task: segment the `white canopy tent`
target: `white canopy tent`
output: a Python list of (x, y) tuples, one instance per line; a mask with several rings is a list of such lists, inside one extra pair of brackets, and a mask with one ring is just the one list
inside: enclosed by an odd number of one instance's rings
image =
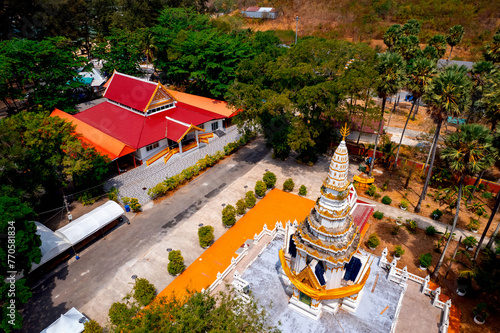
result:
[(80, 333), (84, 331), (84, 323), (89, 320), (81, 313), (73, 307), (69, 310), (58, 319), (45, 329), (40, 332), (42, 333)]
[(32, 266), (32, 270), (33, 270), (47, 262), (66, 250), (71, 247), (71, 243), (62, 237), (58, 235), (48, 228), (39, 222), (35, 222), (37, 229), (36, 234), (40, 235), (42, 243), (41, 248), (42, 257), (39, 264), (33, 263)]
[(75, 245), (120, 217), (124, 212), (123, 208), (116, 202), (110, 200), (104, 204), (56, 231), (55, 234), (68, 241), (71, 245)]

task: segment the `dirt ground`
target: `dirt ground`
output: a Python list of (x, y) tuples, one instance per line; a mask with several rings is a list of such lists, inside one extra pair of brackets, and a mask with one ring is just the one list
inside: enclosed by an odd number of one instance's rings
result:
[[(441, 235), (427, 236), (423, 230), (417, 229), (412, 235), (403, 224), (399, 229), (396, 235), (393, 234), (393, 230), (397, 225), (394, 220), (387, 218), (380, 220), (374, 219), (372, 216), (369, 221), (371, 225), (362, 242), (361, 248), (366, 251), (374, 254), (380, 256), (384, 248), (387, 247), (389, 253), (387, 257), (389, 261), (393, 261), (394, 247), (400, 244), (405, 251), (398, 263), (397, 267), (402, 269), (405, 265), (410, 273), (423, 277), (432, 273), (439, 259), (441, 253), (437, 252), (435, 245)], [(460, 332), (499, 332), (500, 328), (500, 323), (497, 319), (497, 314), (495, 309), (490, 309), (490, 316), (484, 325), (479, 326), (473, 322), (473, 309), (477, 304), (486, 300), (487, 296), (483, 292), (474, 290), (470, 292), (465, 296), (461, 297), (456, 294), (458, 272), (466, 268), (460, 261), (469, 262), (459, 253), (456, 257), (457, 261), (452, 264), (451, 271), (449, 267), (450, 261), (446, 260), (441, 269), (438, 282), (441, 286), (444, 294), (450, 297), (453, 304), (460, 308), (461, 316)], [(418, 257), (422, 254), (427, 252), (432, 254), (433, 260), (430, 268), (426, 271), (420, 270), (418, 262)], [(368, 248), (366, 242), (368, 238), (372, 233), (376, 233), (380, 239), (380, 245), (373, 251)], [(446, 254), (446, 258), (451, 258), (457, 246), (458, 242), (454, 240), (451, 242)], [(458, 248), (465, 251), (463, 244)], [(488, 303), (492, 302), (496, 304), (496, 300), (489, 300)], [(450, 271), (446, 279), (443, 276)]]

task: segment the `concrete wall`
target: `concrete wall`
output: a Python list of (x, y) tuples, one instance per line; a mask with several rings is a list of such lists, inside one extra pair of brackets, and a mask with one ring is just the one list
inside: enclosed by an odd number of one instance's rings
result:
[(158, 140), (159, 145), (158, 147), (152, 150), (148, 151), (146, 150), (146, 146), (139, 149), (134, 153), (137, 158), (138, 159), (143, 161), (152, 156), (168, 145), (168, 139), (166, 138), (159, 141)]

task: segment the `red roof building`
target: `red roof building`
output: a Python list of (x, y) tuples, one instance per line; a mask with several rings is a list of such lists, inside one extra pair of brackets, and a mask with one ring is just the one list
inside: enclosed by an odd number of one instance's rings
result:
[(212, 132), (219, 129), (223, 129), (223, 123), (225, 119), (232, 117), (235, 113), (227, 107), (227, 103), (203, 97), (168, 90), (160, 83), (155, 83), (116, 72), (108, 81), (104, 96), (106, 101), (72, 116), (59, 110), (54, 111), (51, 116), (58, 116), (68, 121), (72, 121), (76, 127), (75, 132), (81, 135), (82, 140), (96, 148), (100, 152), (113, 160), (125, 155), (133, 153), (134, 157), (141, 161), (147, 160), (163, 151), (175, 149), (182, 154), (184, 146), (198, 146), (200, 142), (198, 134), (202, 132)]

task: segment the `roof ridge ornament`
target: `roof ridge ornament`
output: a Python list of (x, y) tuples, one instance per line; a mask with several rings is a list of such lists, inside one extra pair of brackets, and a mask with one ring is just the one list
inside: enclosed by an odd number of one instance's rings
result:
[(340, 130), (340, 134), (341, 134), (343, 138), (342, 141), (345, 141), (345, 137), (346, 137), (350, 134), (350, 130), (347, 126), (347, 123), (345, 123), (343, 127)]

